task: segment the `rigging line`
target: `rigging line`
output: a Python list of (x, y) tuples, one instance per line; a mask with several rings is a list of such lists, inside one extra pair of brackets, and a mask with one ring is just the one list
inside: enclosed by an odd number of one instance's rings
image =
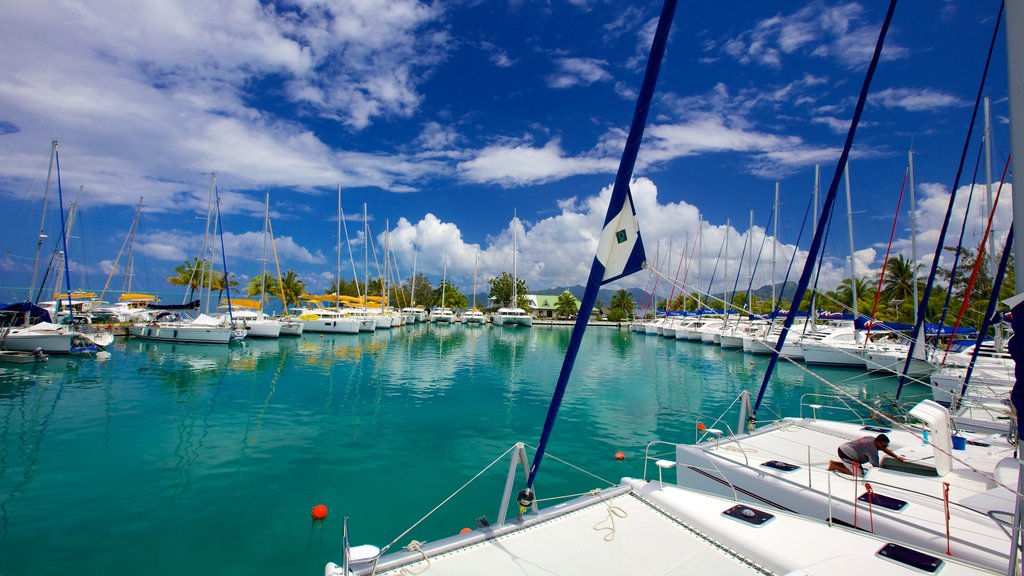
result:
[[(62, 226), (61, 240), (64, 254), (63, 262), (67, 289), (69, 318), (72, 326), (74, 324), (74, 311), (73, 306), (68, 254), (67, 249), (67, 225)], [(59, 157), (59, 151), (55, 150), (56, 174), (59, 204), (61, 221), (64, 221), (64, 212), (61, 181)]]
[(939, 327), (940, 333), (947, 317), (952, 298), (955, 278), (959, 269), (963, 245), (963, 241), (966, 236), (966, 230), (973, 200), (973, 196), (976, 186), (977, 175), (984, 148), (983, 141), (979, 146), (978, 154), (964, 211), (961, 229), (954, 255), (953, 263), (949, 273), (949, 284), (946, 290), (946, 294), (939, 322)]
[[(945, 364), (946, 358), (950, 349), (957, 330), (966, 311), (970, 303), (970, 299), (981, 265), (984, 261), (985, 251), (985, 244), (987, 241), (995, 215), (1002, 189), (1010, 164), (1010, 158), (1008, 158), (1004, 170), (987, 222), (986, 228), (980, 243), (971, 276), (957, 317), (953, 329), (953, 334), (946, 346), (941, 364)], [(979, 334), (979, 339), (984, 337), (984, 334)], [(993, 284), (993, 292), (995, 292), (995, 287)]]
[[(684, 270), (683, 279), (683, 283), (685, 286), (687, 280), (690, 269), (690, 265), (692, 264), (696, 251), (699, 236), (695, 234), (694, 240), (690, 248), (690, 256), (687, 260), (686, 266)], [(686, 299), (684, 294), (683, 300), (684, 308), (684, 312), (685, 310)], [(684, 248), (684, 254), (685, 252), (685, 246)]]
[(893, 240), (899, 216), (909, 171), (909, 165), (905, 172), (896, 208), (886, 253), (881, 270), (875, 297), (870, 318), (871, 320), (867, 328), (864, 346), (866, 348), (876, 316), (878, 306), (885, 277), (886, 268), (888, 264)]
[(1013, 243), (1014, 230), (1011, 223), (998, 271), (994, 280), (987, 308), (975, 345), (962, 385), (960, 397), (963, 398), (966, 393), (967, 387), (972, 375), (981, 346), (982, 340), (985, 336), (995, 315), (995, 310), (999, 298), (999, 294), (1006, 271)]
[[(915, 325), (914, 334), (919, 334), (923, 324), (943, 247), (959, 184), (974, 128), (994, 50), (1004, 10), (1004, 3), (999, 1), (999, 9), (988, 51), (969, 125), (953, 185), (944, 221), (941, 227), (929, 276), (922, 299), (918, 306), (918, 317)], [(905, 383), (906, 375), (909, 371), (917, 343), (915, 338), (911, 342), (900, 378), (895, 398), (899, 399)]]
[[(846, 140), (824, 203), (823, 212), (827, 213), (831, 211), (835, 203), (838, 187), (847, 163), (858, 125), (864, 109), (871, 83), (879, 62), (885, 38), (893, 17), (897, 0), (891, 0), (862, 86)], [(789, 314), (786, 319), (778, 339), (749, 418), (752, 423), (756, 422), (756, 415), (761, 403), (789, 331), (797, 314)], [(806, 291), (815, 260), (821, 247), (821, 238), (824, 232), (825, 223), (823, 218), (819, 223), (810, 247), (808, 256), (793, 301), (801, 302)]]
[(755, 259), (753, 268), (750, 272), (750, 276), (746, 293), (746, 300), (745, 305), (752, 307), (751, 301), (752, 297), (752, 285), (758, 269), (760, 260), (763, 253), (767, 238), (767, 228), (771, 226), (774, 215), (774, 207), (773, 207), (767, 224), (766, 225), (765, 232), (762, 236), (762, 241), (759, 247), (757, 255)]
[[(678, 279), (679, 272), (686, 254), (685, 243), (681, 252), (679, 261), (677, 265), (677, 269), (675, 274), (675, 278)], [(675, 287), (673, 284), (673, 288), (670, 292), (669, 297), (666, 304), (666, 311), (672, 303), (674, 295)], [(669, 253), (671, 254), (671, 236), (670, 239), (670, 249)]]

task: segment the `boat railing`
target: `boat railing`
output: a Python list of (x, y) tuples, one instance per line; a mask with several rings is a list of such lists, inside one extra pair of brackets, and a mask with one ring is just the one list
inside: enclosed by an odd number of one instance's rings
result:
[[(843, 396), (814, 393), (809, 393), (801, 396), (799, 418), (807, 418), (809, 410), (811, 419), (818, 419), (820, 415), (825, 414), (828, 420), (854, 422), (866, 425), (867, 421)], [(829, 416), (831, 414), (839, 414), (841, 418)]]
[[(662, 452), (651, 454), (652, 448), (656, 446), (671, 446), (674, 459), (680, 450), (693, 450), (697, 447), (657, 440), (648, 443), (645, 449), (643, 476), (644, 482), (654, 480), (648, 477), (648, 464), (653, 460), (655, 465), (658, 469), (658, 481), (663, 487), (664, 483), (663, 473), (667, 469), (676, 468), (679, 464), (677, 460), (665, 460), (666, 453)], [(693, 464), (686, 464), (689, 468), (702, 474), (715, 477), (728, 486), (733, 493), (733, 501), (739, 501), (739, 493), (736, 487), (720, 467), (709, 456), (707, 460), (711, 466), (697, 466)], [(677, 479), (676, 484), (679, 484)]]

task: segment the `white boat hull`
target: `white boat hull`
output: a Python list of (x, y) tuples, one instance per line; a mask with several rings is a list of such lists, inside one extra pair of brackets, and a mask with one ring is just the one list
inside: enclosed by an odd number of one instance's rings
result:
[(206, 344), (226, 344), (232, 339), (233, 329), (229, 327), (211, 326), (174, 325), (166, 325), (137, 324), (129, 327), (129, 336), (149, 341), (195, 343)]
[(70, 354), (72, 346), (72, 336), (68, 333), (35, 332), (29, 329), (19, 329), (15, 328), (3, 339), (3, 350), (31, 352), (40, 347), (47, 354)]

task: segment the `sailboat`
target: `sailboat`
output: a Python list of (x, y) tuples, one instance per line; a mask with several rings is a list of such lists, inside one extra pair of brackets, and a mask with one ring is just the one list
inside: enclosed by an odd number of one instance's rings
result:
[[(340, 288), (340, 269), (342, 228), (344, 224), (341, 200), (341, 187), (339, 183), (337, 195), (338, 203), (337, 214), (338, 220), (335, 281), (335, 291), (334, 295), (315, 296), (306, 294), (302, 297), (306, 305), (296, 310), (298, 317), (303, 322), (304, 332), (358, 334), (365, 320), (355, 316), (341, 307), (342, 297), (339, 292)], [(333, 307), (323, 305), (333, 302)]]
[[(52, 140), (51, 145), (49, 169), (45, 187), (43, 205), (35, 257), (26, 301), (8, 306), (0, 311), (0, 323), (3, 327), (0, 350), (20, 352), (33, 352), (40, 350), (45, 353), (68, 354), (81, 351), (92, 352), (112, 342), (112, 336), (108, 334), (91, 333), (87, 334), (76, 328), (74, 319), (75, 295), (70, 289), (67, 254), (67, 227), (70, 220), (65, 220), (60, 182), (60, 167), (57, 140)], [(42, 245), (47, 238), (45, 233), (46, 211), (51, 181), (56, 176), (62, 226), (61, 233), (63, 272), (68, 284), (67, 294), (57, 294), (68, 307), (69, 320), (65, 323), (53, 323), (49, 312), (35, 303), (39, 298), (34, 294)], [(80, 295), (78, 305), (83, 302)]]
[(523, 309), (518, 307), (517, 264), (517, 240), (518, 218), (514, 215), (512, 223), (512, 253), (513, 261), (512, 284), (511, 301), (507, 307), (500, 307), (493, 314), (491, 318), (492, 324), (496, 326), (514, 327), (519, 326), (532, 327), (532, 317)]
[(477, 308), (476, 304), (477, 282), (477, 274), (479, 257), (479, 253), (476, 253), (474, 263), (474, 275), (472, 308), (462, 314), (462, 319), (463, 323), (469, 326), (481, 326), (487, 323), (487, 316)]
[[(232, 341), (244, 338), (246, 334), (244, 329), (234, 327), (230, 306), (230, 284), (226, 266), (226, 257), (223, 252), (223, 238), (221, 229), (221, 254), (224, 267), (225, 285), (229, 306), (227, 319), (219, 318), (206, 313), (201, 313), (192, 319), (186, 315), (188, 310), (197, 310), (200, 305), (200, 300), (180, 305), (147, 305), (155, 313), (152, 322), (138, 322), (130, 326), (128, 330), (131, 337), (152, 341), (212, 344), (227, 344)], [(220, 229), (219, 193), (216, 186), (216, 172), (211, 172), (210, 199), (206, 228), (208, 232), (214, 214), (216, 214), (214, 232)], [(213, 264), (204, 260), (201, 268), (199, 285), (208, 290), (207, 303), (212, 292)], [(210, 240), (204, 237), (204, 246)]]
[(429, 315), (431, 323), (448, 324), (455, 323), (455, 316), (453, 310), (445, 306), (445, 302), (447, 283), (446, 277), (448, 256), (446, 252), (444, 257), (442, 291), (440, 306), (432, 308)]

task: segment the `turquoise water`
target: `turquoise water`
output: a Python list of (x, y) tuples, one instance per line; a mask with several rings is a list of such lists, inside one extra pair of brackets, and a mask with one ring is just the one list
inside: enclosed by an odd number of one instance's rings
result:
[[(10, 576), (68, 573), (117, 575), (244, 574), (321, 574), (327, 560), (340, 560), (341, 520), (348, 515), (351, 544), (387, 544), (517, 442), (536, 445), (569, 335), (568, 328), (507, 329), (419, 326), (388, 332), (247, 342), (233, 348), (117, 340), (107, 360), (53, 357), (45, 366), (0, 368), (0, 575)], [(744, 389), (756, 391), (767, 360), (696, 343), (678, 342), (607, 328), (589, 329), (547, 453), (610, 481), (643, 474), (643, 449), (650, 440), (693, 442), (696, 421), (710, 422)], [(503, 459), (397, 545), (440, 538), (473, 526), (478, 515), (496, 519), (509, 460)], [(760, 416), (797, 415), (801, 395), (811, 392), (830, 393), (832, 389), (796, 367), (782, 364), (768, 392)], [(546, 458), (537, 481), (539, 498), (569, 495), (605, 484), (551, 458)], [(846, 390), (872, 398), (893, 393), (896, 380), (837, 370), (822, 372)], [(326, 522), (313, 524), (309, 510), (321, 502), (330, 509)], [(625, 462), (613, 459), (616, 450), (628, 454)]]

